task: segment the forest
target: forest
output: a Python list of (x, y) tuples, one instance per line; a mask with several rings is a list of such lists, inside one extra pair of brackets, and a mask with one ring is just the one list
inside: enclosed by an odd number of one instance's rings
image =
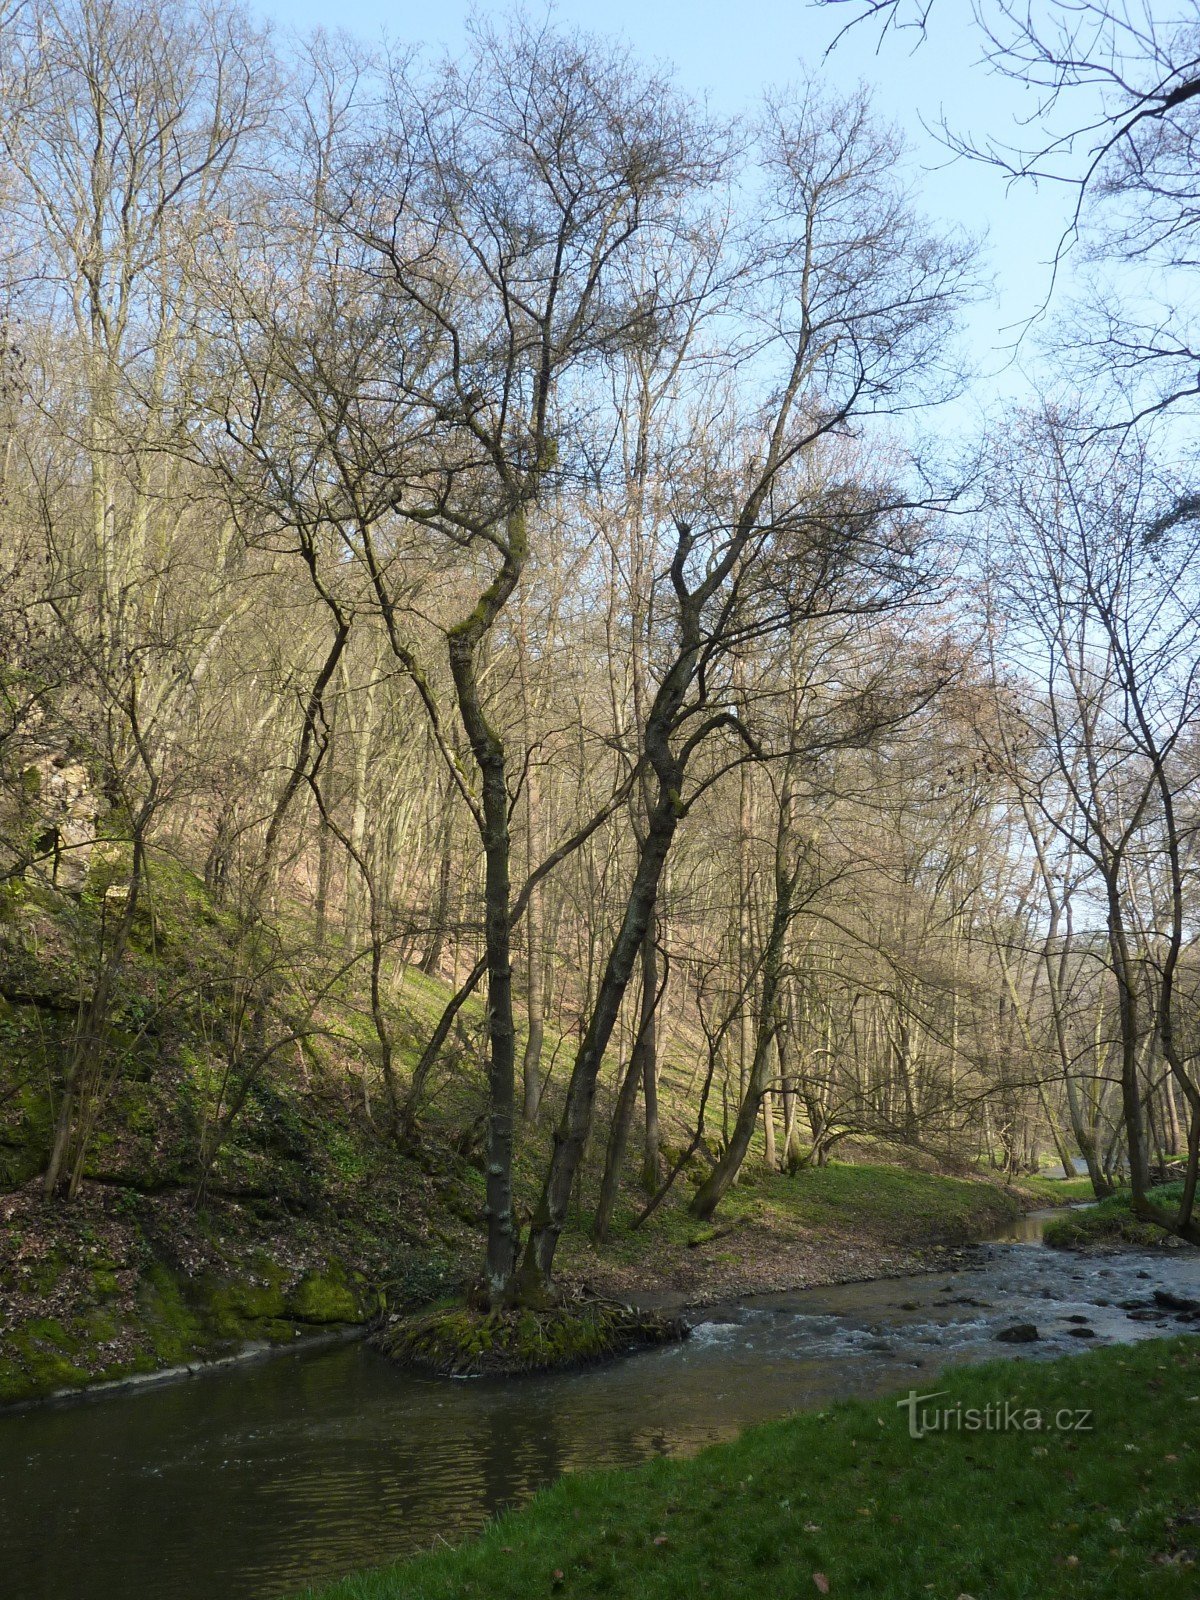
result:
[[(353, 1514), (331, 1489), (307, 1535), (294, 1514), (248, 1523), (225, 1553), (150, 1541), (113, 1511), (101, 1407), (63, 1428), (116, 1553), (26, 1543), (61, 1501), (18, 1462), (55, 1459), (54, 1410), (3, 1419), (1, 1540), (30, 1597), (148, 1592), (253, 1600), (461, 1534), (570, 1469), (680, 1453), (828, 1396), (877, 1393), (916, 1312), (985, 1359), (991, 1343), (1123, 1342), (1196, 1319), (1200, 1119), (1200, 511), (1193, 446), (1200, 12), (1105, 0), (975, 0), (969, 29), (983, 67), (1037, 109), (1008, 128), (939, 126), (946, 158), (1067, 196), (1061, 233), (1030, 243), (1045, 301), (1011, 340), (1004, 380), (980, 375), (979, 314), (994, 298), (986, 241), (927, 212), (910, 150), (867, 91), (813, 61), (731, 117), (627, 42), (546, 12), (477, 10), (453, 50), (282, 29), (231, 0), (0, 0), (0, 1405), (184, 1371), (300, 1338), (370, 1334), (372, 1349), (276, 1364), (244, 1402), (309, 1420), (278, 1481), (358, 1483)], [(996, 1442), (986, 1496), (947, 1452), (916, 1475), (897, 1431), (864, 1481), (854, 1408), (792, 1420), (679, 1467), (568, 1482), (474, 1545), (337, 1594), (745, 1593), (755, 1571), (903, 1599), (930, 1589), (1015, 1596), (1040, 1550), (1039, 1591), (1110, 1593), (1184, 1593), (1196, 1559), (1174, 1470), (1126, 1484), (1138, 1416), (1185, 1463), (1195, 1346), (1158, 1337), (1127, 1364), (1116, 1350), (1029, 1370), (1028, 1392), (1048, 1407), (1088, 1391), (1110, 1433), (1063, 1477), (1053, 1448)], [(404, 1375), (544, 1372), (695, 1330), (683, 1367), (625, 1366), (607, 1432), (569, 1388), (442, 1402)], [(936, 51), (947, 17), (929, 0), (815, 0), (838, 54)], [(342, 1417), (413, 1433), (429, 1521), (378, 1496), (359, 1448), (328, 1457), (328, 1392), (340, 1372)], [(135, 1402), (121, 1473), (193, 1428), (247, 1472), (263, 1433), (226, 1434), (177, 1390)], [(835, 1534), (847, 1501), (916, 1529), (1044, 1505), (1018, 1556), (973, 1531), (931, 1558), (917, 1533)], [(1088, 1199), (1094, 1211), (1045, 1224), (1047, 1243), (1118, 1251), (1092, 1280), (993, 1239), (1029, 1208)], [(816, 1376), (799, 1400), (774, 1366), (747, 1377), (721, 1342), (784, 1291), (771, 1340)], [(478, 1460), (480, 1416), (500, 1440), (469, 1503), (436, 1486)], [(990, 1404), (986, 1366), (952, 1391)]]
[[(757, 1186), (782, 1197), (854, 1162), (1017, 1188), (1053, 1165), (1099, 1202), (1120, 1193), (1138, 1237), (1200, 1244), (1200, 498), (1194, 478), (1197, 13), (1095, 3), (975, 6), (983, 58), (1040, 105), (1012, 138), (942, 129), (955, 156), (1069, 190), (1069, 224), (1038, 259), (1083, 259), (1085, 292), (1037, 326), (1038, 379), (967, 426), (972, 313), (990, 294), (982, 240), (928, 219), (901, 140), (863, 91), (839, 93), (814, 68), (728, 119), (621, 41), (532, 12), (476, 13), (463, 51), (284, 34), (229, 0), (0, 0), (0, 1285), (29, 1316), (125, 1228), (185, 1276), (240, 1229), (247, 1246), (353, 1212), (415, 1280), (446, 1253), (476, 1314), (546, 1312), (579, 1295), (576, 1239), (592, 1264), (656, 1234), (704, 1244)], [(401, 1268), (364, 1265), (340, 1236), (341, 1266), (294, 1258), (287, 1315), (360, 1323)], [(938, 8), (904, 0), (821, 0), (847, 22), (836, 49), (936, 48)], [(0, 1398), (128, 1364), (84, 1357), (36, 1332), (0, 1362)], [(110, 1263), (127, 1308), (150, 1280), (129, 1256)], [(160, 1338), (133, 1366), (183, 1357)]]

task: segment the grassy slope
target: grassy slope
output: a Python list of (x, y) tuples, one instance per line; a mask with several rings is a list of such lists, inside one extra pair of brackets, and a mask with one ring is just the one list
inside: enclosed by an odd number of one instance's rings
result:
[(1023, 1195), (1045, 1207), (1050, 1207), (1094, 1199), (1094, 1193), (1090, 1179), (1085, 1176), (1066, 1179), (1038, 1176), (1021, 1176), (1014, 1185)]
[(1024, 1198), (986, 1179), (964, 1179), (873, 1162), (803, 1169), (792, 1177), (749, 1167), (742, 1182), (731, 1190), (713, 1224), (698, 1224), (685, 1210), (692, 1187), (681, 1181), (678, 1195), (642, 1229), (633, 1230), (634, 1208), (624, 1210), (606, 1247), (598, 1250), (581, 1231), (564, 1236), (561, 1257), (565, 1268), (614, 1291), (631, 1290), (645, 1283), (675, 1290), (689, 1298), (713, 1299), (746, 1291), (881, 1274), (919, 1265), (925, 1248), (961, 1244), (987, 1237), (1019, 1214)]
[(1176, 1339), (1102, 1350), (1049, 1363), (1010, 1362), (950, 1372), (936, 1383), (949, 1392), (939, 1404), (983, 1407), (1010, 1399), (1051, 1419), (1061, 1408), (1093, 1410), (1093, 1431), (949, 1433), (912, 1441), (892, 1400), (852, 1403), (768, 1425), (686, 1461), (660, 1461), (634, 1471), (568, 1477), (464, 1547), (348, 1579), (320, 1593), (323, 1600), (522, 1600), (556, 1593), (581, 1600), (687, 1600), (696, 1595), (799, 1597), (823, 1593), (814, 1576), (823, 1575), (830, 1594), (887, 1599), (1055, 1600), (1081, 1596), (1195, 1600), (1200, 1550), (1200, 1340)]

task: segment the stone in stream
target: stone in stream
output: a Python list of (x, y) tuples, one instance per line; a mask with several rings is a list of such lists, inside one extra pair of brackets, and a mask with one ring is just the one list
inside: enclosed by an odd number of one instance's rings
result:
[(1001, 1330), (995, 1334), (996, 1341), (1010, 1343), (1024, 1343), (1037, 1341), (1041, 1338), (1036, 1326), (1032, 1324), (1017, 1324)]
[(1080, 1314), (1070, 1314), (1065, 1316), (1064, 1320), (1071, 1323), (1084, 1325), (1088, 1324), (1090, 1320), (1086, 1315)]
[(1066, 1330), (1068, 1336), (1090, 1339), (1096, 1337), (1095, 1331), (1092, 1327), (1084, 1325), (1074, 1326)]
[(1200, 1300), (1177, 1294), (1167, 1290), (1157, 1289), (1153, 1291), (1153, 1300), (1159, 1306), (1165, 1309), (1181, 1313), (1193, 1313), (1200, 1312)]

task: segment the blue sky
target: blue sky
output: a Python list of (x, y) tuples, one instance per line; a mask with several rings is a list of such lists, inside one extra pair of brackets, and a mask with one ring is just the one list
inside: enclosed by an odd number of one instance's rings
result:
[[(967, 326), (969, 354), (980, 375), (966, 408), (955, 407), (957, 421), (969, 423), (971, 414), (999, 397), (1021, 392), (1023, 374), (1008, 361), (1014, 330), (1040, 308), (1050, 280), (1047, 262), (1061, 231), (1069, 196), (1059, 188), (1008, 187), (1000, 175), (973, 163), (953, 162), (921, 125), (945, 118), (954, 128), (1020, 139), (1019, 119), (1032, 109), (1028, 95), (991, 75), (981, 63), (966, 4), (937, 9), (929, 38), (914, 50), (901, 34), (876, 51), (877, 33), (855, 28), (829, 56), (825, 51), (849, 13), (849, 7), (815, 9), (801, 0), (742, 0), (737, 6), (704, 0), (610, 0), (603, 6), (584, 0), (559, 0), (553, 12), (565, 22), (625, 39), (647, 60), (673, 66), (681, 85), (723, 113), (752, 108), (764, 84), (785, 82), (808, 70), (843, 90), (865, 80), (878, 111), (906, 134), (912, 154), (912, 178), (927, 215), (988, 235), (983, 265), (995, 288), (970, 314)], [(344, 30), (369, 40), (381, 37), (453, 49), (462, 38), (469, 0), (444, 0), (437, 8), (401, 0), (255, 0), (258, 12), (284, 28)], [(1037, 350), (1028, 338), (1020, 350), (1020, 365), (1037, 372)], [(485, 1), (477, 9), (502, 16), (510, 6)]]

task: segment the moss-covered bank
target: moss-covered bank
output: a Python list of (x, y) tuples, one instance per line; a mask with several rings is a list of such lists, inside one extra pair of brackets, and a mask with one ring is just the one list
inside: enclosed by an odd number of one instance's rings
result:
[[(307, 1333), (360, 1326), (378, 1311), (378, 1299), (365, 1278), (333, 1261), (301, 1272), (258, 1252), (235, 1278), (205, 1271), (191, 1276), (153, 1260), (139, 1272), (131, 1295), (124, 1294), (119, 1263), (100, 1254), (90, 1267), (92, 1295), (77, 1296), (56, 1314), (32, 1316), (4, 1329), (0, 1350), (0, 1405), (17, 1403), (155, 1371), (226, 1358), (250, 1345), (290, 1344)], [(47, 1274), (47, 1307), (55, 1307), (53, 1264)]]
[(640, 1348), (678, 1340), (687, 1336), (688, 1324), (680, 1317), (658, 1312), (640, 1311), (618, 1302), (578, 1299), (559, 1306), (481, 1311), (461, 1303), (434, 1307), (422, 1313), (391, 1317), (372, 1337), (372, 1344), (400, 1365), (440, 1376), (516, 1375), (589, 1365)]
[[(1046, 1244), (1055, 1248), (1094, 1251), (1131, 1248), (1179, 1248), (1181, 1242), (1156, 1225), (1139, 1219), (1133, 1213), (1130, 1192), (1121, 1191), (1091, 1207), (1047, 1224), (1044, 1236)], [(1177, 1207), (1183, 1192), (1183, 1182), (1175, 1182), (1150, 1189), (1148, 1197), (1170, 1211)]]

